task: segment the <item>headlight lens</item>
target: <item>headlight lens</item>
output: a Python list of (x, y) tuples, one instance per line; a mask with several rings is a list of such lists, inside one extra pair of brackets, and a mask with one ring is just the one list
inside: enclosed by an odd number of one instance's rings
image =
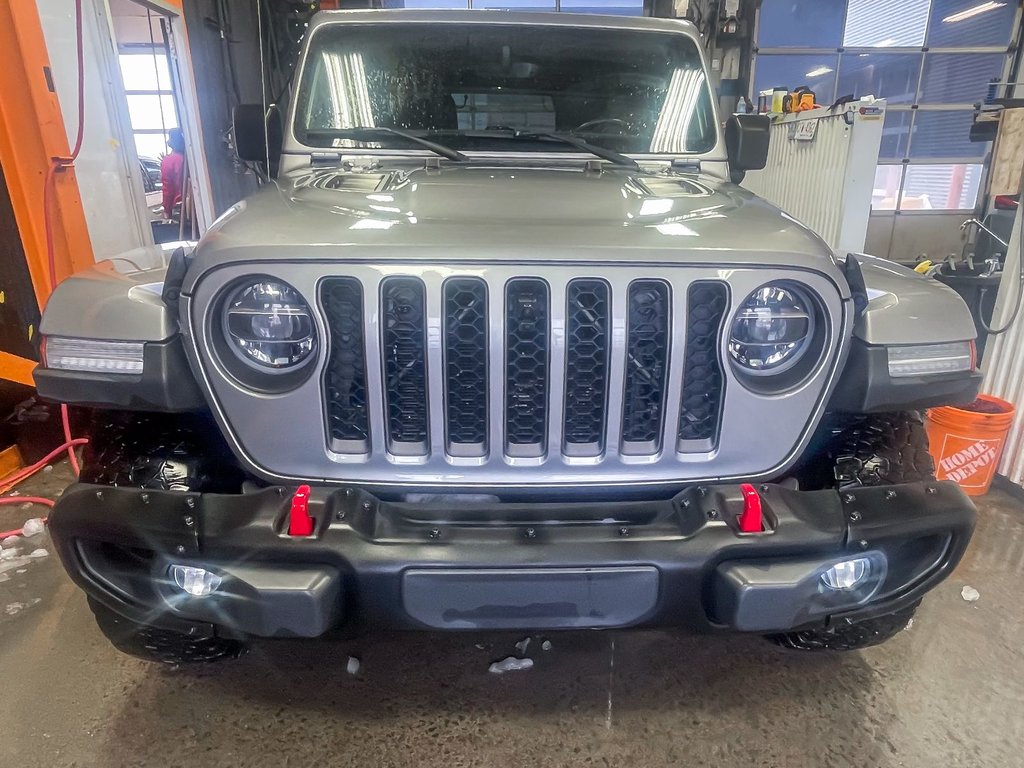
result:
[(316, 346), (315, 328), (309, 307), (295, 289), (280, 281), (262, 280), (239, 288), (233, 293), (227, 303), (224, 317), (225, 331), (232, 349), (246, 362), (262, 369), (282, 371), (295, 368), (311, 359)]
[(730, 355), (739, 366), (753, 374), (777, 374), (789, 368), (798, 361), (806, 350), (813, 331), (813, 313), (810, 301), (800, 290), (787, 284), (768, 284), (759, 288), (746, 299), (735, 319), (728, 347)]

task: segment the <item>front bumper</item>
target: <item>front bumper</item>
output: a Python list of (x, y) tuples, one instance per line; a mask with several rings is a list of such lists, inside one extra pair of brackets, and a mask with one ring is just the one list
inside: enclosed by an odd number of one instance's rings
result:
[[(357, 488), (314, 489), (309, 508), (316, 521), (311, 537), (291, 537), (286, 532), (292, 489), (271, 488), (243, 495), (193, 494), (78, 484), (68, 489), (54, 508), (49, 525), (60, 556), (71, 577), (94, 599), (133, 621), (198, 634), (314, 637), (351, 622), (378, 627), (464, 629), (553, 629), (677, 625), (699, 630), (779, 631), (824, 625), (839, 618), (867, 618), (911, 605), (949, 574), (961, 558), (974, 527), (974, 505), (954, 483), (930, 482), (846, 491), (796, 491), (777, 485), (760, 486), (766, 530), (742, 534), (735, 521), (744, 503), (738, 485), (694, 487), (664, 501), (530, 504), (459, 502), (415, 504), (382, 501)], [(862, 587), (842, 593), (824, 589), (819, 576), (829, 565), (863, 555), (880, 565)], [(210, 596), (190, 597), (167, 576), (171, 563), (201, 566), (222, 576), (221, 586)]]

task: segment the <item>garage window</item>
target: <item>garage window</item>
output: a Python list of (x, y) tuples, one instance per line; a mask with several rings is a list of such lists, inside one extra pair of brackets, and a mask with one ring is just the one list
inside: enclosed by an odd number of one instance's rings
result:
[(382, 7), (392, 9), (398, 8), (433, 9), (477, 9), (582, 13), (630, 16), (643, 16), (643, 0), (383, 0)]
[(133, 46), (119, 53), (119, 64), (127, 98), (128, 110), (137, 152), (140, 158), (158, 158), (167, 152), (167, 133), (171, 128), (180, 127), (166, 52), (162, 47), (147, 47)]
[(852, 0), (828, 2), (817, 0), (763, 0), (760, 9), (751, 98), (756, 104), (757, 92), (776, 87), (810, 86), (820, 104), (831, 104), (837, 97), (873, 95), (888, 101), (875, 186), (875, 210), (971, 210), (976, 206), (988, 144), (971, 143), (968, 137), (976, 102), (984, 100), (990, 82), (1003, 80), (1008, 64), (1007, 50), (1017, 13), (1017, 4), (1008, 0), (903, 0), (897, 7), (889, 0)]

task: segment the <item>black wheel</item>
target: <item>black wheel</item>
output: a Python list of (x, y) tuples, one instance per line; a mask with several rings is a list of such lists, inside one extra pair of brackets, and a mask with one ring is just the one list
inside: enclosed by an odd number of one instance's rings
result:
[(785, 648), (803, 651), (854, 651), (880, 644), (888, 640), (907, 627), (917, 608), (916, 604), (891, 614), (860, 621), (841, 620), (833, 626), (823, 629), (816, 628), (802, 631), (772, 635), (768, 638)]
[(88, 602), (102, 633), (121, 652), (141, 659), (170, 665), (210, 663), (239, 657), (245, 650), (244, 644), (236, 640), (214, 636), (208, 637), (195, 637), (176, 632), (135, 623), (123, 617), (90, 598)]
[[(821, 464), (829, 468), (828, 477), (820, 482), (841, 489), (863, 486), (878, 486), (935, 479), (934, 462), (928, 450), (928, 440), (921, 415), (915, 411), (850, 416), (829, 428)], [(857, 650), (882, 643), (906, 627), (917, 608), (916, 604), (891, 614), (860, 621), (840, 620), (834, 626), (773, 635), (769, 638), (782, 646), (799, 650)]]
[(90, 441), (84, 448), (80, 478), (81, 482), (157, 490), (223, 492), (238, 492), (244, 476), (216, 426), (208, 419), (196, 415), (182, 414), (174, 415), (96, 411), (87, 430)]
[(928, 449), (928, 440), (921, 415), (916, 412), (897, 412), (853, 417), (838, 434), (832, 451), (835, 481), (840, 488), (852, 486), (873, 486), (935, 480), (934, 461)]

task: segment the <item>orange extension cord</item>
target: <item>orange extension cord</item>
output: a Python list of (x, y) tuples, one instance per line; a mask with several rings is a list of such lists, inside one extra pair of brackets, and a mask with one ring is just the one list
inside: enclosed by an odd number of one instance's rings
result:
[[(75, 145), (68, 157), (53, 157), (45, 178), (43, 200), (45, 232), (51, 293), (56, 286), (55, 248), (52, 227), (52, 199), (55, 176), (60, 171), (73, 165), (82, 148), (84, 133), (84, 60), (82, 0), (75, 0), (75, 10), (78, 80), (77, 85), (78, 107), (78, 124)], [(0, 480), (0, 492), (4, 492), (41, 470), (65, 450), (75, 476), (79, 474), (80, 468), (75, 448), (88, 442), (86, 438), (72, 439), (68, 409), (63, 403), (60, 409), (65, 442), (39, 461)], [(55, 506), (52, 500), (39, 497), (10, 497), (0, 499), (0, 505), (33, 503), (49, 507)], [(21, 529), (0, 533), (0, 538), (21, 534)]]

